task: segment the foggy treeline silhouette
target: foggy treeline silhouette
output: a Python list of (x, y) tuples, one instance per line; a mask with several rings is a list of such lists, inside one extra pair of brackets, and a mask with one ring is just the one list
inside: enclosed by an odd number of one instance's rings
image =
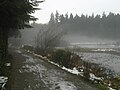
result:
[[(98, 38), (99, 38), (98, 40), (99, 42), (99, 39), (104, 38), (101, 40), (105, 40), (111, 39), (109, 40), (114, 40), (118, 41), (120, 38), (120, 34), (119, 36), (120, 30), (120, 14), (115, 14), (110, 12), (107, 16), (104, 12), (102, 15), (94, 15), (94, 12), (91, 16), (85, 15), (83, 15), (83, 14), (79, 16), (76, 14), (74, 17), (72, 13), (70, 15), (66, 14), (65, 15), (61, 14), (60, 15), (58, 11), (55, 12), (57, 13), (51, 13), (50, 19), (48, 23), (46, 24), (42, 24), (32, 23), (31, 26), (35, 28), (28, 29), (22, 30), (21, 31), (21, 39), (22, 44), (30, 44), (34, 45), (34, 40), (38, 33), (42, 34), (41, 31), (42, 30), (46, 32), (41, 36), (48, 35), (47, 37), (52, 35), (52, 37), (51, 38), (55, 36), (58, 32), (62, 31), (62, 32), (65, 36), (65, 38), (61, 36), (63, 40), (64, 39), (66, 40), (64, 41), (72, 42), (76, 41), (77, 42), (82, 41), (91, 41), (90, 36), (91, 37), (95, 40)], [(88, 38), (85, 37), (85, 38), (81, 36), (87, 36)], [(53, 33), (51, 34), (47, 33), (49, 32)], [(89, 38), (90, 40), (88, 40)]]
[[(90, 16), (81, 14), (81, 16), (78, 16), (77, 13), (74, 17), (72, 13), (71, 13), (69, 17), (68, 14), (63, 15), (63, 14), (60, 15), (56, 10), (56, 14), (51, 13), (53, 14), (51, 14), (52, 18), (54, 17), (56, 22), (57, 21), (59, 23), (61, 23), (61, 26), (63, 30), (67, 30), (69, 32), (76, 34), (89, 36), (96, 37), (108, 38), (115, 39), (119, 39), (120, 37), (119, 32), (120, 34), (120, 14), (115, 14), (111, 12), (107, 15), (104, 13), (101, 15), (94, 15), (94, 13)], [(56, 16), (57, 14), (57, 18)]]

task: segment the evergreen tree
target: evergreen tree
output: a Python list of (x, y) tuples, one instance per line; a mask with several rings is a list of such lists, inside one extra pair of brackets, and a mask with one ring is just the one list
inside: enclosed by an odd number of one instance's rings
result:
[(68, 18), (68, 13), (66, 13), (65, 15), (65, 19), (67, 22)]
[(54, 25), (55, 23), (55, 18), (53, 13), (51, 13), (49, 24), (50, 25)]
[(73, 14), (71, 12), (70, 16), (70, 20), (73, 20)]
[(58, 11), (56, 11), (55, 18), (56, 23), (60, 22), (59, 21), (59, 15)]
[(8, 40), (8, 36), (10, 32), (13, 32), (19, 30), (17, 29), (21, 29), (25, 27), (30, 27), (29, 23), (28, 25), (29, 21), (33, 21), (37, 19), (38, 18), (36, 18), (30, 15), (36, 11), (34, 10), (38, 10), (39, 9), (35, 7), (37, 7), (39, 3), (43, 2), (44, 1), (34, 0), (5, 0), (1, 2), (0, 3), (0, 60), (5, 60), (5, 59), (7, 55)]
[(64, 23), (65, 23), (65, 18), (63, 14), (59, 16), (60, 18), (59, 19), (61, 24)]
[[(61, 23), (65, 23), (61, 25), (61, 26), (63, 30), (69, 32), (70, 30), (70, 33), (77, 33), (77, 34), (79, 33), (80, 35), (84, 35), (96, 37), (106, 38), (110, 39), (111, 38), (115, 39), (120, 38), (120, 34), (119, 36), (120, 30), (120, 15), (118, 14), (111, 13), (111, 11), (107, 16), (105, 12), (103, 12), (102, 16), (97, 14), (96, 17), (93, 12), (92, 15), (85, 15), (81, 14), (81, 16), (78, 16), (77, 13), (75, 17), (74, 18), (72, 13), (71, 13), (69, 18), (68, 19), (68, 14), (65, 14), (65, 18), (63, 14), (61, 15), (59, 15), (59, 19), (57, 18), (55, 19)], [(58, 16), (58, 14), (55, 15)]]

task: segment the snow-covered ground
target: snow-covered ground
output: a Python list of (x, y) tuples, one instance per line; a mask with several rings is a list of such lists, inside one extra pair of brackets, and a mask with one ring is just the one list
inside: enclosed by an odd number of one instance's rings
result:
[(119, 48), (120, 46), (120, 45), (115, 45), (115, 42), (107, 42), (109, 43), (103, 42), (82, 42), (84, 43), (80, 42), (82, 43), (70, 43), (71, 46), (76, 47), (89, 48)]
[[(82, 73), (77, 70), (75, 66), (73, 69), (71, 69), (67, 68), (63, 66), (62, 68), (59, 64), (58, 64), (48, 60), (49, 63), (53, 64), (66, 71), (76, 75), (82, 74)], [(82, 76), (83, 75), (81, 75), (81, 76)]]
[[(36, 56), (40, 57), (40, 58), (43, 58), (43, 59), (46, 58), (46, 60), (48, 60), (48, 62), (59, 67), (60, 68), (68, 72), (69, 72), (76, 75), (81, 75), (83, 77), (83, 70), (81, 70), (81, 72), (79, 72), (75, 67), (73, 69), (70, 69), (63, 66), (62, 68), (60, 65), (51, 61), (50, 61), (46, 57), (43, 57), (41, 55), (34, 54)], [(60, 82), (61, 84), (58, 85), (61, 86), (62, 88), (60, 88), (60, 90), (76, 90), (75, 86), (72, 86), (72, 88), (71, 87), (70, 88), (69, 87), (66, 87), (66, 84), (62, 82), (62, 83)], [(90, 78), (89, 79), (93, 81), (95, 80), (100, 80), (101, 81), (102, 79), (101, 77), (96, 77), (93, 73), (90, 73)], [(110, 87), (108, 87), (109, 90), (116, 90)], [(57, 80), (53, 78), (53, 80)], [(73, 87), (74, 87), (75, 89), (73, 89)], [(52, 76), (54, 76), (52, 75)], [(61, 85), (62, 85), (62, 86)]]
[(102, 66), (103, 67), (110, 69), (114, 71), (115, 71), (115, 73), (120, 75), (120, 56), (111, 54), (103, 53), (96, 53), (98, 52), (92, 53), (88, 53), (82, 52), (78, 54), (81, 56), (83, 56), (82, 59), (89, 62), (96, 63)]
[[(26, 54), (22, 54), (22, 56), (26, 57), (26, 59), (24, 63), (24, 67), (23, 65), (22, 68), (18, 71), (21, 73), (27, 72), (31, 72), (37, 77), (36, 80), (40, 80), (39, 79), (43, 81), (45, 84), (47, 88), (48, 86), (50, 90), (77, 90), (77, 87), (72, 83), (74, 82), (68, 81), (67, 81), (63, 78), (60, 76), (65, 76), (66, 78), (66, 74), (63, 72), (59, 72), (59, 70), (53, 70), (55, 69), (48, 70), (48, 68), (47, 68), (43, 65), (37, 62), (38, 61), (39, 61), (38, 59), (32, 59), (34, 58)], [(45, 62), (43, 60), (46, 60), (50, 63), (55, 65), (64, 70), (76, 75), (80, 75), (83, 76), (83, 69), (80, 73), (74, 66), (73, 70), (71, 69), (65, 68), (67, 67), (62, 67), (56, 63), (53, 62), (49, 60), (45, 57), (43, 57), (40, 55), (35, 54), (29, 51), (28, 52), (33, 54), (33, 55), (38, 57), (42, 59), (43, 59), (42, 61), (41, 59), (40, 62)], [(94, 74), (90, 73), (90, 78), (88, 79), (93, 80), (101, 80), (101, 78), (95, 76)], [(110, 87), (109, 88), (109, 89), (110, 90), (115, 90)], [(19, 53), (19, 49), (18, 51), (15, 52)], [(40, 86), (38, 85), (40, 84), (36, 85), (36, 86)], [(28, 87), (31, 88), (31, 87), (32, 86)]]
[[(24, 61), (25, 65), (21, 67), (23, 68), (19, 70), (20, 73), (29, 72), (33, 72), (34, 74), (35, 76), (36, 74), (37, 79), (41, 79), (45, 84), (47, 88), (48, 86), (50, 90), (77, 90), (76, 86), (71, 82), (69, 81), (64, 80), (61, 76), (63, 75), (64, 76), (65, 74), (61, 72), (60, 74), (60, 72), (53, 69), (52, 70), (48, 70), (46, 67), (41, 64), (36, 63), (37, 59), (36, 60), (34, 59), (30, 56), (23, 54), (23, 56), (27, 57), (26, 61), (25, 62)], [(76, 70), (75, 70), (76, 72), (78, 71)]]
[(120, 53), (120, 51), (116, 49), (106, 48), (99, 48), (97, 49), (91, 50), (96, 52), (99, 51), (97, 52), (101, 51), (102, 52), (111, 51), (115, 52)]

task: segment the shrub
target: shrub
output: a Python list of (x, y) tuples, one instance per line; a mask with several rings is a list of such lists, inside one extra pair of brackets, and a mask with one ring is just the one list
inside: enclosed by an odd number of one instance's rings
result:
[(120, 76), (117, 76), (117, 80), (119, 80), (120, 82)]
[(55, 63), (59, 63), (58, 64), (63, 66), (68, 67), (68, 64), (70, 60), (71, 53), (69, 51), (61, 50), (57, 50), (53, 52), (52, 57), (52, 59)]

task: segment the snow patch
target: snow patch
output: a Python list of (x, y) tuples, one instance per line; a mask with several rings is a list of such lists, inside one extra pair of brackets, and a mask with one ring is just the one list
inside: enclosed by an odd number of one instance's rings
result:
[(0, 76), (0, 87), (2, 90), (5, 89), (5, 86), (8, 80), (8, 77)]
[(117, 90), (115, 89), (114, 89), (110, 87), (109, 88), (108, 86), (109, 90)]
[(23, 53), (19, 50), (16, 50), (17, 53)]
[[(46, 69), (43, 65), (37, 64), (35, 62), (36, 59), (33, 59), (31, 56), (25, 55), (22, 56), (28, 57), (24, 63), (28, 63), (24, 66), (22, 66), (23, 70), (25, 67), (27, 73), (28, 72), (35, 72), (35, 71), (39, 72), (41, 70), (46, 70)], [(24, 71), (20, 70), (19, 70), (20, 73)], [(33, 65), (28, 65), (32, 63)], [(34, 65), (34, 64), (35, 64), (36, 65)]]
[(5, 66), (9, 67), (10, 65), (11, 67), (11, 63), (6, 63)]
[(48, 61), (48, 62), (61, 68), (61, 66), (60, 65), (49, 60)]
[(32, 57), (25, 54), (22, 54), (22, 56), (27, 57), (26, 61), (23, 63), (35, 63), (35, 61)]
[(32, 57), (28, 57), (30, 58), (26, 59), (26, 63), (35, 63), (34, 59)]
[[(25, 69), (22, 71), (27, 72), (34, 72), (41, 73), (39, 72), (44, 70), (45, 72), (47, 70), (44, 66), (39, 64), (35, 65), (31, 65), (27, 64), (24, 66), (22, 66), (22, 69)], [(20, 72), (22, 72), (21, 70)]]
[(79, 75), (83, 76), (81, 71), (80, 73), (76, 68), (75, 66), (72, 71), (72, 69), (69, 69), (63, 66), (62, 68), (59, 64), (58, 64), (47, 59), (47, 57), (44, 57), (40, 55), (36, 54), (34, 54), (35, 56), (40, 57), (43, 59), (49, 60), (48, 61), (48, 62), (59, 67), (64, 70), (76, 75), (77, 75), (81, 74)]
[(48, 62), (57, 66), (66, 71), (76, 75), (80, 75), (83, 76), (81, 71), (80, 73), (76, 68), (75, 66), (72, 71), (72, 69), (69, 69), (63, 66), (62, 68), (59, 64), (58, 64), (48, 60)]
[(51, 71), (46, 72), (46, 77), (43, 78), (44, 83), (49, 86), (50, 84), (50, 90), (77, 90), (76, 86), (71, 82), (67, 81), (62, 78), (62, 76), (63, 76), (67, 75), (63, 72), (54, 70), (53, 68)]
[[(53, 69), (51, 70), (47, 70), (47, 68), (41, 64), (38, 64), (34, 61), (36, 60), (31, 57), (32, 56), (25, 55), (22, 56), (28, 57), (25, 62), (25, 65), (23, 66), (22, 67), (19, 71), (20, 73), (27, 72), (33, 72), (34, 74), (35, 75), (36, 75), (38, 79), (37, 80), (41, 79), (45, 84), (47, 88), (48, 85), (50, 89), (51, 90), (77, 90), (76, 85), (75, 87), (73, 83), (72, 85), (72, 82), (67, 81), (62, 78), (62, 76), (67, 75), (63, 72), (58, 70), (58, 71)], [(33, 54), (36, 56), (40, 57), (44, 59), (46, 59), (51, 63), (59, 67), (60, 67), (59, 65), (53, 62), (49, 61), (46, 57), (42, 57), (41, 55)], [(77, 71), (75, 67), (73, 71), (70, 72), (77, 73)]]
[(97, 77), (92, 73), (90, 73), (90, 78), (89, 79), (93, 81), (96, 80), (103, 80), (99, 77)]
[(102, 49), (103, 48), (99, 49), (101, 48), (94, 50), (91, 51), (100, 51), (104, 52), (109, 51), (120, 52), (120, 51), (113, 49), (108, 48)]
[(77, 88), (70, 82), (65, 81), (67, 82), (63, 81), (60, 81), (62, 82), (58, 82), (58, 86), (60, 87), (60, 90), (77, 90)]
[(43, 56), (33, 53), (35, 57), (36, 56), (42, 58), (43, 58)]
[(76, 69), (76, 67), (73, 68), (73, 70), (67, 68), (63, 66), (62, 69), (67, 71), (73, 74), (78, 75), (81, 73)]

